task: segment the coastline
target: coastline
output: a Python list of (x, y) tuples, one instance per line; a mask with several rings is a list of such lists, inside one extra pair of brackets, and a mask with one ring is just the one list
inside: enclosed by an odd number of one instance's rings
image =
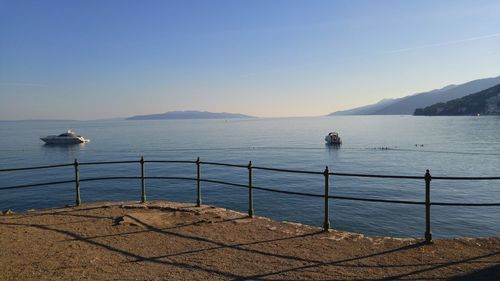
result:
[(332, 230), (324, 233), (320, 228), (294, 223), (278, 222), (262, 217), (248, 218), (246, 214), (206, 205), (197, 208), (191, 203), (159, 202), (150, 202), (143, 204), (132, 202), (120, 202), (106, 203), (86, 203), (79, 207), (67, 207), (0, 216), (0, 280), (184, 280), (248, 280), (263, 279), (298, 280), (415, 279), (492, 280), (500, 276), (500, 237), (464, 238), (436, 240), (432, 245), (410, 238), (369, 237), (359, 234)]

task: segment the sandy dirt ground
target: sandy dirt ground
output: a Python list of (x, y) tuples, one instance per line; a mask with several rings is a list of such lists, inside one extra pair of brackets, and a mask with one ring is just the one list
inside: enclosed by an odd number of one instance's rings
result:
[(438, 240), (429, 245), (413, 239), (401, 239), (381, 237), (367, 237), (358, 234), (334, 231), (323, 232), (318, 228), (296, 224), (277, 222), (261, 217), (250, 219), (244, 214), (209, 206), (195, 207), (191, 204), (157, 202), (143, 203), (112, 203), (86, 204), (75, 208), (71, 207), (15, 214), (0, 215), (0, 280), (500, 280), (500, 238), (489, 238)]

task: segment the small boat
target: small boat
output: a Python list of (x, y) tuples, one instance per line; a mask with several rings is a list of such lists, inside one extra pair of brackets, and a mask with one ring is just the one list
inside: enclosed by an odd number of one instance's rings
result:
[(325, 137), (325, 142), (326, 140), (327, 144), (338, 145), (342, 144), (341, 138), (339, 136), (337, 132), (331, 132)]
[(43, 141), (48, 144), (76, 144), (83, 143), (91, 141), (90, 140), (83, 137), (70, 130), (69, 130), (65, 133), (63, 133), (59, 135), (50, 135), (46, 137), (40, 138)]

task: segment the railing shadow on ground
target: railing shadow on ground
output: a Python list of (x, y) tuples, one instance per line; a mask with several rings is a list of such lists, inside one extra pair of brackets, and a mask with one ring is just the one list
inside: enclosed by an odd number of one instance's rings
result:
[(208, 273), (220, 275), (228, 277), (237, 277), (234, 275), (226, 272), (214, 270), (195, 265), (170, 261), (164, 261), (154, 260), (144, 256), (128, 251), (120, 249), (104, 243), (88, 239), (85, 239), (85, 237), (81, 236), (77, 233), (65, 230), (56, 229), (45, 225), (30, 224), (10, 223), (1, 223), (3, 224), (15, 226), (25, 226), (37, 228), (41, 230), (49, 231), (65, 235), (70, 237), (78, 241), (82, 241), (91, 245), (132, 258), (142, 261), (175, 266), (191, 270), (200, 270), (208, 272)]
[[(60, 234), (69, 238), (62, 241), (82, 242), (116, 254), (122, 255), (128, 258), (130, 263), (140, 263), (144, 262), (176, 267), (192, 271), (199, 271), (234, 280), (285, 280), (283, 279), (273, 279), (273, 276), (279, 277), (287, 274), (315, 270), (326, 267), (333, 267), (359, 270), (364, 268), (384, 271), (384, 268), (399, 268), (407, 272), (387, 276), (380, 278), (363, 278), (363, 280), (391, 280), (406, 279), (410, 280), (414, 277), (420, 280), (424, 280), (421, 275), (448, 267), (476, 263), (492, 264), (492, 266), (466, 275), (454, 277), (448, 280), (496, 280), (491, 277), (500, 275), (500, 267), (496, 261), (487, 262), (479, 260), (500, 255), (500, 251), (492, 249), (491, 253), (445, 262), (429, 262), (386, 264), (370, 264), (369, 259), (395, 254), (419, 248), (433, 247), (426, 242), (418, 242), (385, 250), (352, 257), (335, 259), (326, 261), (287, 254), (281, 254), (277, 251), (248, 248), (250, 246), (319, 237), (325, 233), (320, 231), (312, 231), (308, 233), (277, 238), (240, 243), (227, 243), (189, 233), (183, 233), (178, 231), (197, 223), (163, 228), (157, 227), (133, 217), (129, 217), (146, 229), (140, 231), (119, 233), (117, 234), (86, 237), (73, 230), (68, 229), (67, 224), (62, 228), (62, 224), (44, 224), (11, 222), (1, 221), (0, 225), (32, 228)], [(274, 270), (252, 275), (243, 275), (228, 271), (220, 270), (211, 266), (171, 260), (176, 257), (193, 254), (204, 254), (215, 251), (222, 251), (228, 249), (252, 255), (256, 261), (262, 256), (290, 263), (294, 262), (307, 263), (301, 266), (292, 266), (286, 264)], [(96, 241), (96, 239), (113, 236), (118, 237), (126, 235), (149, 232), (160, 234), (168, 240), (177, 239), (196, 242), (199, 248), (160, 256), (145, 256), (130, 250), (125, 250), (113, 245), (111, 241)], [(59, 216), (65, 216), (78, 217), (80, 209), (53, 214)], [(215, 223), (228, 223), (234, 220), (247, 219), (246, 215), (235, 219), (223, 219)], [(108, 220), (108, 217), (91, 216), (98, 220)], [(74, 224), (79, 224), (77, 220)]]
[[(0, 169), (0, 172), (8, 172), (43, 169), (49, 169), (72, 166), (74, 167), (74, 178), (70, 180), (65, 180), (0, 187), (0, 191), (16, 189), (75, 183), (75, 203), (78, 207), (81, 203), (80, 182), (104, 181), (108, 180), (141, 179), (141, 202), (146, 202), (146, 180), (176, 180), (196, 182), (196, 206), (202, 206), (202, 182), (248, 189), (248, 216), (253, 217), (254, 213), (253, 194), (254, 190), (300, 196), (323, 198), (324, 210), (323, 229), (326, 231), (330, 228), (329, 203), (331, 199), (394, 204), (400, 204), (421, 205), (425, 206), (425, 229), (424, 236), (426, 242), (432, 243), (431, 218), (431, 206), (452, 206), (485, 207), (500, 206), (500, 203), (471, 203), (449, 202), (431, 202), (431, 180), (465, 180), (469, 181), (484, 180), (500, 180), (500, 177), (432, 177), (428, 169), (423, 176), (393, 175), (381, 175), (331, 172), (327, 166), (324, 171), (312, 171), (284, 169), (254, 166), (251, 161), (246, 165), (233, 164), (203, 161), (199, 158), (195, 161), (183, 160), (146, 160), (142, 156), (139, 160), (117, 161), (87, 162), (81, 163), (76, 160), (71, 164), (64, 164), (19, 168)], [(330, 194), (331, 177), (379, 178), (415, 180), (424, 181), (425, 195), (424, 201), (398, 200), (392, 200), (376, 198), (365, 198), (346, 196), (339, 196)], [(261, 187), (253, 184), (253, 170), (259, 170), (282, 173), (304, 174), (322, 176), (324, 180), (324, 194), (319, 194)], [(92, 165), (111, 165), (114, 164), (140, 164), (140, 176), (115, 176), (86, 178), (80, 179), (80, 167)], [(248, 170), (248, 183), (244, 184), (203, 178), (201, 177), (202, 165), (207, 165)], [(156, 176), (145, 176), (145, 163), (170, 164), (185, 164), (196, 165), (196, 177)]]
[(449, 279), (449, 281), (459, 281), (480, 280), (488, 281), (493, 280), (500, 280), (500, 264), (499, 264), (474, 272), (460, 276), (454, 277)]
[[(420, 247), (426, 245), (427, 244), (422, 242), (391, 250), (359, 257), (329, 262), (323, 262), (305, 266), (285, 269), (263, 274), (249, 276), (235, 279), (239, 281), (246, 280), (281, 280), (279, 279), (269, 279), (270, 276), (278, 275), (296, 271), (309, 270), (316, 268), (328, 266), (347, 267), (361, 268), (368, 267), (365, 265), (342, 265), (342, 263), (361, 260), (392, 253)], [(404, 268), (423, 266), (427, 266), (428, 268), (416, 270), (401, 274), (396, 274), (391, 276), (380, 278), (364, 278), (359, 280), (398, 280), (404, 278), (407, 280), (411, 280), (411, 276), (420, 274), (436, 270), (447, 267), (470, 263), (480, 259), (500, 255), (500, 251), (497, 252), (456, 261), (435, 264), (431, 263), (427, 264), (414, 264), (396, 265), (396, 267), (406, 267)], [(496, 280), (492, 274), (500, 274), (499, 264), (494, 266), (466, 275), (449, 278), (442, 278), (448, 280)], [(393, 266), (375, 265), (377, 266), (367, 266), (370, 267), (382, 268), (387, 267), (395, 267)], [(425, 278), (419, 277), (414, 280), (425, 280)], [(437, 280), (433, 276), (430, 280)], [(337, 281), (342, 279), (333, 279)]]

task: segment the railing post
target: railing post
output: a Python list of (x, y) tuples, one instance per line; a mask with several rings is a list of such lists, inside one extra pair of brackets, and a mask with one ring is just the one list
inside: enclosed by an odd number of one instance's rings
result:
[(329, 212), (329, 170), (327, 165), (324, 171), (325, 183), (324, 202), (324, 220), (323, 227), (324, 231), (328, 231), (330, 229)]
[(430, 174), (429, 170), (426, 170), (425, 177), (425, 201), (426, 221), (425, 242), (427, 243), (431, 243), (432, 241), (432, 235), (430, 223), (430, 209), (431, 205), (430, 194), (430, 185), (432, 178), (431, 174)]
[(75, 202), (76, 206), (80, 206), (81, 205), (80, 188), (80, 184), (79, 167), (79, 163), (77, 159), (76, 158), (74, 162), (75, 180), (76, 199)]
[(254, 214), (253, 201), (253, 193), (252, 174), (252, 163), (253, 162), (249, 161), (248, 168), (248, 186), (249, 192), (248, 211), (248, 215), (251, 219), (252, 218)]
[(202, 203), (201, 194), (201, 162), (199, 156), (196, 161), (197, 171), (197, 195), (196, 206), (199, 207), (200, 207)]
[(145, 203), (146, 201), (145, 183), (145, 171), (144, 162), (145, 164), (144, 158), (142, 155), (140, 160), (141, 168), (141, 203)]

